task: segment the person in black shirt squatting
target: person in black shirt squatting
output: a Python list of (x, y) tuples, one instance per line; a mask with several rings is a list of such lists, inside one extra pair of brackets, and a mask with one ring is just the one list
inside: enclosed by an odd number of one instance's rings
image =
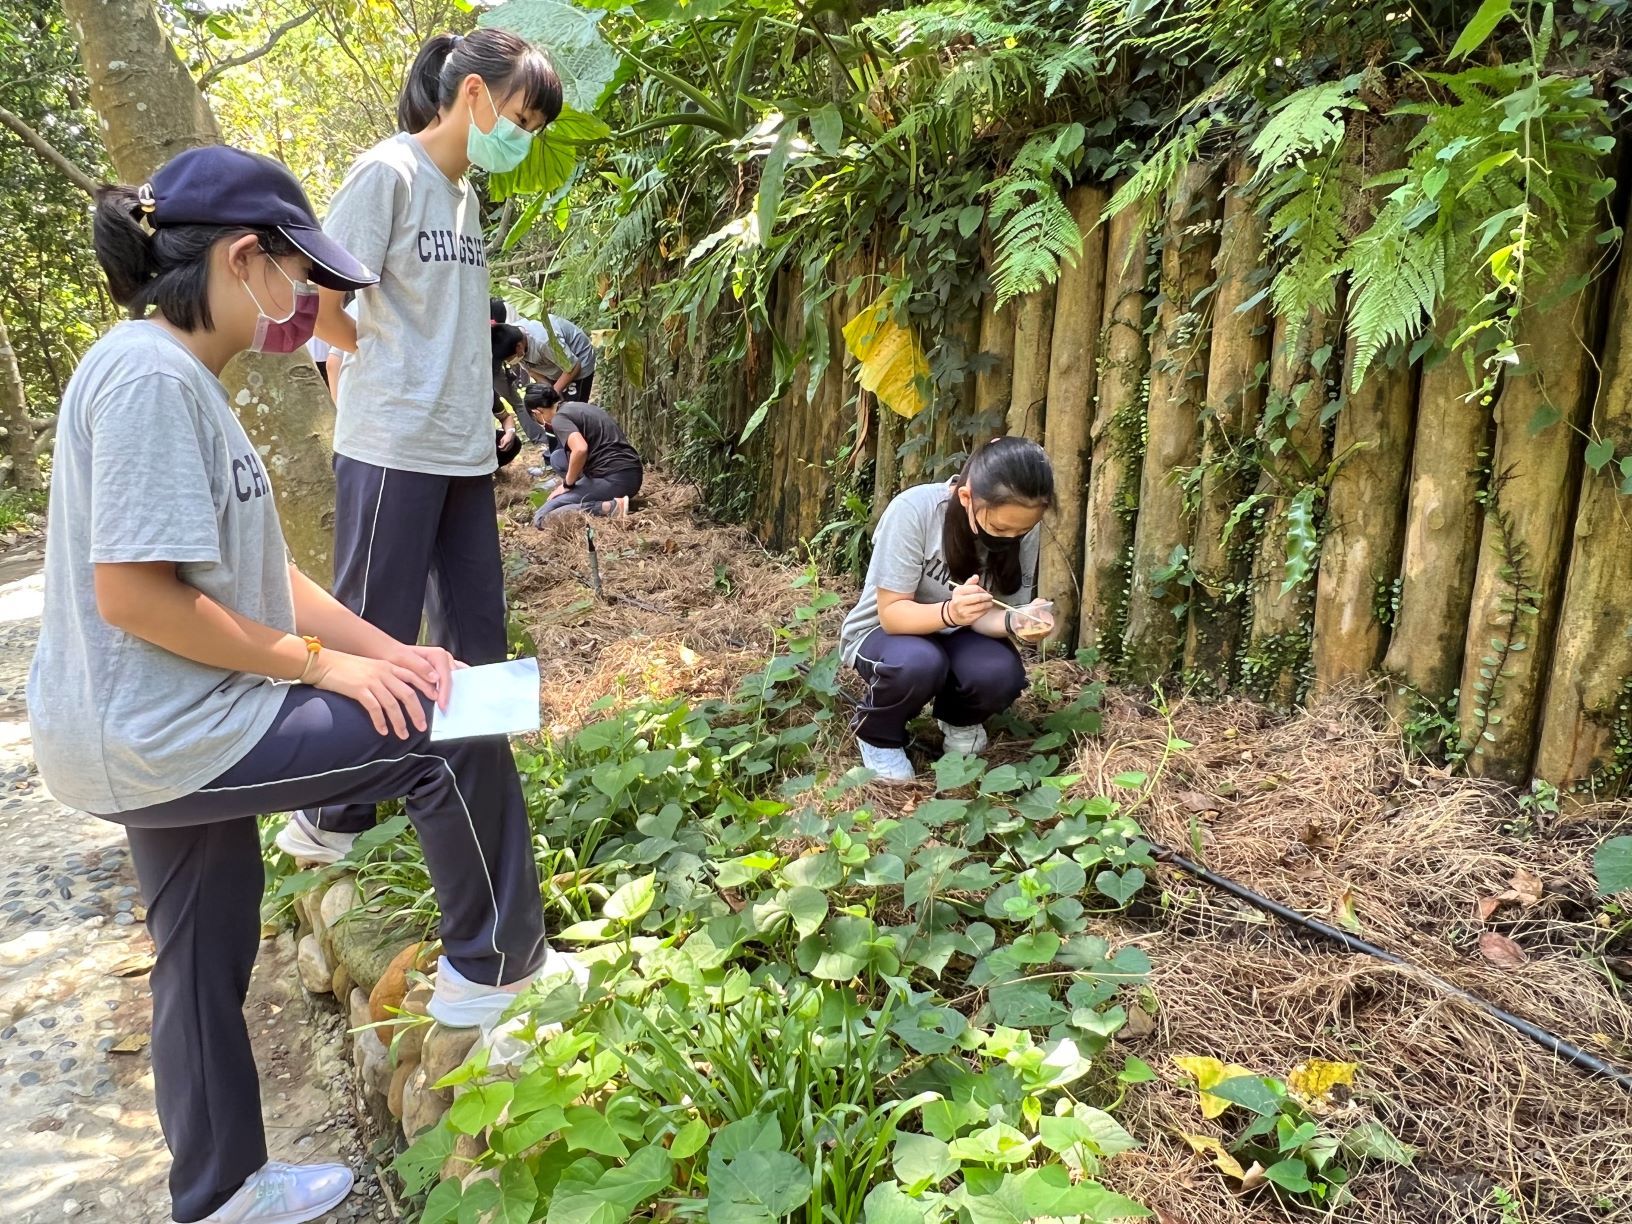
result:
[(642, 488), (643, 462), (616, 421), (600, 407), (584, 403), (562, 403), (554, 388), (544, 383), (527, 387), (524, 402), (533, 419), (553, 432), (559, 440), (559, 449), (551, 455), (551, 464), (563, 478), (534, 516), (534, 524), (541, 527), (545, 518), (568, 508), (603, 516), (625, 516), (629, 509), (629, 499)]
[[(336, 483), (335, 587), (337, 598), (363, 618), (401, 640), (416, 640), (423, 618), (430, 640), (472, 665), (503, 661), (509, 648), (493, 479), (496, 466), (489, 328), (490, 277), (485, 258), (480, 198), (465, 177), (473, 164), (496, 173), (514, 169), (527, 155), (533, 138), (562, 108), (561, 82), (543, 54), (512, 32), (481, 27), (468, 35), (440, 34), (423, 43), (398, 103), (399, 132), (359, 156), (329, 206), (324, 230), (380, 273), (380, 282), (358, 293), (356, 322), (342, 311), (341, 294), (324, 291), (318, 325), (322, 339), (350, 353), (340, 382), (334, 439)], [(375, 818), (371, 806), (294, 813), (277, 843), (298, 860), (336, 862)]]
[[(1026, 672), (1012, 639), (1038, 640), (1052, 628), (1052, 616), (1035, 597), (1042, 518), (1054, 501), (1054, 478), (1047, 455), (1039, 444), (1020, 437), (1001, 437), (978, 448), (953, 480), (908, 488), (891, 500), (879, 522), (861, 598), (842, 624), (840, 656), (868, 685), (854, 720), (863, 765), (887, 782), (910, 782), (915, 772), (906, 754), (907, 725), (931, 701), (949, 752), (980, 754), (988, 744), (984, 721), (1013, 704), (1026, 685)], [(993, 595), (1016, 610), (997, 607)]]
[[(40, 773), (58, 801), (125, 826), (155, 948), (151, 1053), (158, 1116), (172, 1157), (169, 1185), (175, 1222), (299, 1224), (322, 1217), (351, 1191), (347, 1166), (269, 1163), (255, 1059), (242, 1010), (259, 944), (263, 875), (258, 815), (332, 803), (372, 803), (405, 796), (438, 897), (442, 948), (455, 974), (437, 982), (429, 1010), (446, 1024), (491, 1025), (548, 963), (529, 819), (508, 743), (503, 737), (432, 744), (428, 729), (434, 704), (447, 702), (455, 662), (446, 650), (387, 633), (344, 607), (289, 562), (271, 482), (218, 377), (238, 352), (294, 353), (311, 338), (319, 287), (338, 293), (373, 285), (375, 274), (320, 229), (297, 179), (277, 161), (216, 145), (180, 153), (140, 188), (106, 187), (98, 194), (92, 238), (113, 299), (131, 312), (86, 352), (63, 395), (49, 507), (42, 628), (28, 683), (30, 725)], [(549, 972), (573, 973), (558, 957)]]

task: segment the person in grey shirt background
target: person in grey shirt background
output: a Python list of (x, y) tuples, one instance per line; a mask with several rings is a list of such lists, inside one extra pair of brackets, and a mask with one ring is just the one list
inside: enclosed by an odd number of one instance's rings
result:
[(551, 314), (543, 322), (522, 318), (512, 323), (495, 321), (493, 332), (493, 352), (503, 362), (519, 362), (534, 381), (544, 381), (553, 386), (564, 402), (590, 402), (597, 363), (593, 343), (584, 330), (562, 316)]

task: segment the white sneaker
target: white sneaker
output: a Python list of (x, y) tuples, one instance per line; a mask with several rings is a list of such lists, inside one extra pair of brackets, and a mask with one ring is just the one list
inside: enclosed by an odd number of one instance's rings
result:
[(320, 830), (302, 810), (293, 813), (275, 838), (276, 845), (296, 860), (326, 865), (338, 862), (349, 854), (358, 835)]
[(337, 1164), (303, 1165), (269, 1162), (249, 1178), (225, 1205), (204, 1219), (200, 1224), (307, 1224), (324, 1216), (349, 1195), (355, 1181), (348, 1166)]
[(588, 984), (588, 968), (575, 958), (547, 946), (544, 962), (537, 972), (515, 982), (500, 986), (484, 985), (472, 982), (457, 971), (445, 957), (439, 958), (433, 995), (427, 1006), (427, 1013), (443, 1027), (458, 1028), (480, 1027), (485, 1030), (493, 1028), (519, 996), (538, 980), (558, 976), (571, 976), (581, 988)]
[(911, 783), (917, 775), (904, 749), (880, 747), (858, 739), (863, 766), (874, 772), (878, 781), (889, 783)]
[(944, 746), (946, 754), (957, 753), (964, 755), (980, 755), (989, 744), (989, 738), (984, 726), (979, 724), (961, 727), (952, 725), (944, 721), (936, 720), (943, 733), (945, 743)]

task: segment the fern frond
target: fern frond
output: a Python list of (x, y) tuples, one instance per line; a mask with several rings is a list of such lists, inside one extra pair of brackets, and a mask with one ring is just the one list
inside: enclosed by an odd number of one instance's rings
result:
[(1293, 93), (1272, 108), (1272, 117), (1251, 143), (1251, 152), (1259, 160), (1255, 178), (1262, 181), (1283, 165), (1310, 154), (1328, 150), (1340, 140), (1344, 131), (1342, 111), (1360, 106), (1354, 97), (1360, 78), (1355, 74), (1340, 81), (1319, 83)]
[(1194, 158), (1213, 121), (1212, 117), (1204, 117), (1196, 123), (1181, 130), (1174, 138), (1151, 155), (1112, 197), (1105, 209), (1105, 217), (1112, 217), (1131, 207), (1138, 206), (1140, 229), (1149, 228), (1165, 197), (1186, 167)]
[(1415, 233), (1405, 227), (1403, 206), (1386, 204), (1374, 225), (1351, 245), (1346, 261), (1349, 273), (1348, 330), (1355, 351), (1350, 386), (1357, 389), (1378, 353), (1387, 345), (1415, 340), (1427, 325), (1445, 286), (1445, 247), (1437, 228)]
[(1035, 291), (1056, 278), (1061, 262), (1075, 260), (1081, 252), (1082, 235), (1077, 223), (1058, 192), (1051, 187), (1046, 193), (1014, 214), (997, 233), (993, 280), (1001, 302)]

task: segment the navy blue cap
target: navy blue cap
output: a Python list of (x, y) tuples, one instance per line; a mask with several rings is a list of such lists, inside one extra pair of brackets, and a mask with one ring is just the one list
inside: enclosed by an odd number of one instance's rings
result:
[(311, 279), (320, 286), (340, 291), (355, 290), (378, 283), (378, 276), (322, 231), (305, 192), (290, 170), (274, 159), (222, 144), (185, 150), (163, 165), (139, 191), (143, 211), (151, 226), (202, 225), (241, 226), (276, 230), (313, 262)]

